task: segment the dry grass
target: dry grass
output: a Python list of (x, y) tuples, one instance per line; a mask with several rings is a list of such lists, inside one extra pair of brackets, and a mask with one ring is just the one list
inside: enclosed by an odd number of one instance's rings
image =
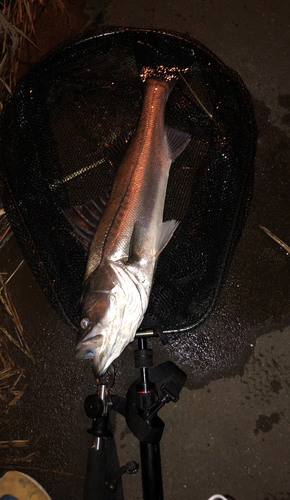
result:
[(4, 441), (0, 441), (0, 448), (7, 448), (5, 449), (12, 447), (20, 448), (27, 447), (29, 443), (29, 440), (8, 440)]
[[(62, 0), (0, 0), (0, 115), (3, 108), (4, 101), (12, 91), (17, 82), (17, 75), (20, 56), (24, 48), (24, 43), (31, 43), (36, 47), (35, 29), (34, 25), (41, 8), (50, 1), (59, 12), (66, 15), (65, 7)], [(0, 424), (2, 429), (14, 425), (8, 413), (14, 405), (20, 401), (27, 388), (26, 371), (16, 360), (16, 347), (35, 364), (32, 352), (24, 336), (23, 328), (7, 287), (7, 283), (11, 277), (5, 282), (4, 277), (0, 272), (0, 307), (9, 317), (6, 322), (8, 326), (0, 326)], [(28, 464), (35, 458), (36, 452), (32, 452), (22, 456), (18, 456), (18, 452), (32, 444), (26, 439), (0, 440), (0, 449), (15, 452), (13, 458), (4, 457), (0, 461), (0, 468), (15, 468), (16, 463), (19, 469), (31, 469), (20, 464), (24, 463)], [(6, 240), (10, 227), (0, 202), (0, 247)], [(47, 471), (59, 474), (59, 471)], [(17, 273), (18, 267), (13, 274)]]
[(13, 335), (4, 327), (0, 325), (0, 416), (2, 420), (10, 409), (13, 406), (19, 401), (25, 392), (27, 387), (25, 370), (13, 359), (13, 351), (10, 347), (11, 343), (19, 349), (35, 364), (32, 352), (24, 337), (23, 328), (17, 312), (7, 288), (6, 284), (0, 272), (0, 302), (4, 310), (8, 315), (13, 326)]
[(13, 406), (18, 402), (25, 392), (27, 387), (25, 370), (19, 366), (17, 362), (12, 357), (10, 353), (12, 349), (9, 349), (8, 342), (3, 334), (2, 328), (1, 327), (0, 337), (1, 341), (0, 352), (0, 415), (1, 419), (6, 418), (7, 414), (11, 408)]
[[(55, 470), (48, 469), (37, 467), (35, 467), (17, 466), (17, 470), (21, 470), (28, 471), (28, 472), (35, 471), (40, 472), (45, 474), (49, 473), (50, 474), (54, 474), (63, 476), (68, 477), (73, 477), (78, 478), (85, 481), (85, 477), (73, 473)], [(9, 466), (5, 465), (0, 465), (0, 469), (15, 469), (15, 467), (10, 465)]]
[[(7, 287), (7, 282), (9, 279), (5, 282), (2, 274), (0, 272), (0, 300), (1, 308), (9, 317), (8, 321), (9, 325), (7, 328), (0, 326), (0, 421), (4, 428), (13, 424), (9, 417), (9, 411), (15, 404), (19, 402), (27, 389), (26, 372), (15, 359), (15, 351), (11, 344), (20, 350), (35, 364), (32, 352), (24, 337), (23, 328), (16, 309), (14, 305)], [(5, 439), (0, 441), (0, 448), (8, 451), (11, 456), (0, 459), (0, 464), (5, 465), (11, 465), (26, 462), (31, 462), (35, 456), (35, 452), (30, 453), (20, 457), (18, 451), (29, 446), (29, 439)]]
[(289, 254), (290, 252), (290, 246), (288, 245), (277, 236), (264, 226), (263, 225), (259, 225), (259, 228), (263, 231), (272, 239), (277, 243)]
[(29, 36), (35, 36), (33, 20), (36, 12), (35, 7), (35, 2), (31, 2), (26, 0), (3, 0), (2, 7), (0, 14), (0, 38), (2, 47), (0, 65), (0, 112), (3, 107), (3, 101), (7, 95), (12, 90), (16, 83), (19, 57), (25, 40), (29, 40)]
[(0, 329), (3, 334), (23, 352), (35, 363), (32, 353), (24, 337), (23, 331), (23, 327), (20, 320), (16, 309), (12, 301), (11, 296), (7, 289), (6, 283), (4, 282), (2, 274), (0, 272), (0, 300), (5, 310), (8, 314), (14, 324), (17, 337), (16, 339), (4, 328), (0, 326)]
[[(5, 466), (6, 469), (7, 465), (17, 464), (21, 462), (30, 462), (35, 458), (36, 452), (33, 452), (23, 457), (5, 458), (5, 460), (4, 461), (0, 461), (0, 464)], [(18, 467), (17, 468), (18, 470)]]
[(10, 230), (10, 225), (7, 217), (3, 208), (0, 208), (0, 249), (6, 240), (5, 239), (8, 234)]
[[(37, 47), (36, 42), (35, 30), (34, 26), (37, 13), (41, 7), (50, 0), (2, 0), (0, 4), (0, 101), (0, 114), (3, 108), (3, 103), (5, 99), (15, 86), (17, 81), (17, 74), (20, 57), (22, 51), (25, 43), (30, 43)], [(62, 0), (52, 0), (54, 6), (61, 14), (66, 13), (64, 4)]]
[(199, 105), (209, 117), (209, 118), (213, 120), (213, 116), (212, 115), (206, 108), (200, 100), (197, 95), (187, 81), (181, 72), (181, 71), (178, 70), (179, 75), (189, 89), (191, 93), (192, 93)]

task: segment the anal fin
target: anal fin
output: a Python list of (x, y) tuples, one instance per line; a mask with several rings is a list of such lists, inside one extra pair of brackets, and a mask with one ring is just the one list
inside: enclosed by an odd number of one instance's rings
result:
[(160, 256), (159, 255), (168, 243), (172, 237), (174, 233), (180, 222), (173, 219), (162, 223), (160, 227), (159, 228), (156, 245), (156, 257)]
[(191, 137), (188, 133), (180, 131), (174, 129), (169, 127), (165, 127), (170, 155), (172, 162), (182, 153), (189, 143), (191, 139)]

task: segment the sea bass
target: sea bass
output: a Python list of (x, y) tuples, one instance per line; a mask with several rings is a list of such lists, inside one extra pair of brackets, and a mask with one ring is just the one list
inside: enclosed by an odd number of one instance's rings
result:
[(102, 375), (133, 339), (147, 309), (156, 261), (160, 253), (173, 235), (178, 223), (174, 220), (163, 222), (163, 213), (170, 165), (185, 148), (190, 140), (190, 136), (186, 133), (166, 127), (164, 123), (165, 106), (170, 92), (174, 85), (174, 79), (168, 80), (149, 76), (145, 81), (142, 111), (137, 128), (131, 140), (117, 171), (109, 199), (91, 242), (82, 290), (81, 307), (80, 336), (76, 348), (76, 356), (80, 359), (92, 358), (95, 374)]

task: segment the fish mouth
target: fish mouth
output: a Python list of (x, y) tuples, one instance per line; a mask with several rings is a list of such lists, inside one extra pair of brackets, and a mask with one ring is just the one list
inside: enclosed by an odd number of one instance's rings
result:
[(95, 356), (96, 351), (102, 348), (103, 344), (103, 335), (95, 335), (95, 336), (86, 340), (83, 340), (79, 342), (76, 346), (76, 358), (79, 359), (93, 359)]
[(104, 336), (99, 334), (98, 334), (93, 337), (78, 342), (76, 346), (76, 358), (81, 360), (88, 359), (93, 359), (93, 369), (94, 375), (98, 378), (102, 376), (107, 370), (111, 364), (114, 358), (111, 354), (111, 349), (106, 348), (104, 344)]
[(96, 351), (95, 352), (93, 360), (93, 369), (94, 375), (98, 378), (105, 374), (105, 373), (111, 364), (112, 361), (110, 356), (109, 359), (104, 352), (100, 352)]

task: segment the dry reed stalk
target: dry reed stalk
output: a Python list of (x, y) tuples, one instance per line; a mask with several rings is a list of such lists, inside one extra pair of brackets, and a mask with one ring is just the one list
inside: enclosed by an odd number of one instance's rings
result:
[[(29, 42), (38, 49), (37, 45), (31, 40), (31, 36), (36, 39), (34, 24), (38, 7), (44, 4), (44, 0), (2, 0), (2, 13), (0, 10), (0, 50), (3, 54), (0, 54), (0, 114), (3, 108), (3, 102), (7, 95), (11, 92), (17, 81), (18, 62), (22, 51), (24, 47), (24, 42)], [(54, 8), (58, 10), (63, 15), (67, 15), (66, 9), (62, 0), (53, 0)], [(1, 48), (1, 38), (2, 40), (2, 51)]]
[(25, 350), (15, 338), (4, 328), (0, 326), (0, 330), (9, 340), (25, 354), (29, 357), (30, 357), (29, 353), (27, 353), (26, 348)]
[[(2, 208), (0, 208), (0, 248), (3, 242), (3, 245), (5, 240), (5, 239), (9, 232), (11, 227), (10, 226), (7, 216), (4, 209)], [(1, 77), (0, 79), (1, 81)]]
[(21, 397), (22, 397), (25, 392), (28, 385), (27, 383), (21, 390), (22, 391), (11, 391), (15, 396), (13, 400), (8, 403), (8, 407), (10, 407), (17, 403)]
[(6, 227), (6, 228), (0, 238), (0, 245), (8, 233), (10, 229), (10, 226)]
[(29, 444), (29, 440), (25, 439), (27, 440), (14, 440), (0, 441), (0, 448), (7, 448), (5, 449), (12, 447), (20, 448), (27, 447)]
[[(16, 362), (12, 357), (8, 344), (9, 340), (30, 358), (34, 362), (33, 356), (23, 334), (23, 328), (16, 310), (6, 286), (8, 279), (5, 283), (0, 273), (0, 302), (5, 310), (9, 315), (13, 322), (18, 336), (18, 341), (4, 328), (0, 326), (0, 411), (1, 423), (5, 425), (4, 429), (12, 423), (8, 420), (4, 420), (4, 416), (6, 417), (9, 411), (22, 397), (27, 389), (26, 376), (24, 371)], [(29, 439), (10, 439), (10, 440), (0, 440), (0, 449), (11, 451), (17, 449), (29, 447)], [(6, 466), (15, 466), (22, 462), (30, 463), (34, 458), (37, 452), (33, 452), (25, 456), (8, 457), (3, 458), (0, 463)], [(18, 270), (19, 266), (13, 274)]]
[(259, 225), (259, 228), (263, 231), (272, 239), (282, 247), (288, 253), (290, 253), (290, 246), (288, 245), (273, 233), (268, 229), (265, 226)]
[(211, 119), (213, 119), (213, 117), (212, 115), (206, 108), (202, 103), (195, 92), (194, 91), (189, 84), (181, 72), (181, 71), (178, 70), (178, 72), (180, 76), (193, 95), (200, 106), (209, 117)]
[[(21, 266), (24, 262), (24, 260), (22, 260), (17, 267), (11, 274), (7, 280), (5, 281), (5, 285), (7, 285), (7, 284), (13, 277), (17, 272)], [(3, 288), (4, 287), (0, 287), (0, 293), (2, 292)]]
[[(19, 381), (23, 374), (21, 373), (19, 376), (19, 370), (14, 369), (14, 368), (10, 366), (5, 368), (0, 372), (0, 390), (8, 389), (12, 391), (15, 387)], [(15, 381), (10, 379), (15, 379), (13, 378), (17, 377)], [(1, 399), (3, 397), (1, 393), (0, 394)]]
[[(64, 476), (72, 476), (83, 480), (86, 478), (83, 476), (81, 476), (73, 473), (60, 471), (47, 469), (44, 468), (34, 467), (17, 466), (17, 470), (34, 471), (36, 471), (44, 473), (50, 473), (59, 475)], [(0, 465), (0, 469), (13, 469), (13, 466), (10, 466)]]
[(0, 283), (1, 287), (0, 294), (0, 301), (4, 307), (6, 311), (12, 320), (15, 326), (18, 336), (19, 342), (12, 337), (12, 335), (7, 332), (7, 330), (0, 326), (0, 329), (7, 337), (12, 342), (20, 349), (35, 363), (32, 352), (26, 341), (24, 337), (23, 331), (23, 327), (20, 320), (16, 309), (12, 301), (11, 296), (7, 289), (6, 282), (4, 282), (2, 274), (0, 272)]
[[(24, 370), (20, 368), (12, 358), (8, 348), (7, 342), (5, 337), (1, 337), (0, 354), (0, 402), (2, 402), (0, 409), (0, 415), (2, 416), (6, 415), (11, 407), (21, 398), (25, 391), (27, 386), (25, 383), (26, 376)], [(20, 382), (22, 385), (24, 381), (24, 386), (18, 389)], [(6, 423), (1, 419), (2, 423)], [(2, 405), (4, 409), (1, 409)]]
[(0, 463), (2, 466), (5, 465), (15, 464), (21, 462), (30, 462), (35, 458), (36, 452), (33, 452), (23, 457), (7, 458), (3, 459), (5, 460), (0, 460)]
[(2, 11), (0, 11), (0, 45), (2, 43), (0, 59), (0, 113), (3, 108), (3, 102), (6, 97), (12, 90), (16, 83), (17, 78), (18, 62), (20, 57), (20, 53), (23, 48), (24, 41), (27, 41), (37, 47), (30, 37), (35, 35), (34, 22), (37, 5), (43, 3), (36, 0), (3, 0), (2, 5)]
[[(24, 337), (22, 325), (15, 307), (12, 301), (10, 294), (7, 289), (7, 281), (5, 282), (0, 272), (0, 303), (13, 321), (18, 339), (16, 339), (6, 328), (0, 326), (0, 402), (5, 406), (0, 411), (0, 415), (6, 415), (11, 407), (15, 405), (20, 400), (27, 388), (25, 371), (19, 367), (11, 355), (7, 342), (11, 342), (35, 363), (32, 353)], [(19, 267), (16, 270), (12, 275), (14, 275)]]

